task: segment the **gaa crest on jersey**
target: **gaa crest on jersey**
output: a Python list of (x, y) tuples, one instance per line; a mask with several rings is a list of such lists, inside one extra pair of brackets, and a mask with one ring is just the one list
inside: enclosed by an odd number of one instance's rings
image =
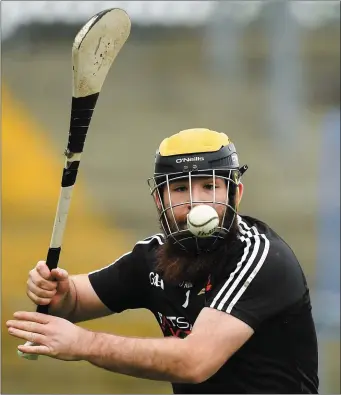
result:
[(150, 272), (149, 276), (150, 284), (156, 287), (159, 287), (164, 290), (164, 282), (161, 278), (159, 274), (154, 272)]

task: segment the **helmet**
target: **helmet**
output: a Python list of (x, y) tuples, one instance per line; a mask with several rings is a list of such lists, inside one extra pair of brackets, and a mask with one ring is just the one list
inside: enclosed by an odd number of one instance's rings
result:
[[(234, 145), (226, 134), (203, 128), (196, 128), (181, 131), (163, 140), (156, 153), (155, 160), (154, 176), (147, 180), (158, 211), (160, 224), (166, 238), (171, 240), (183, 250), (192, 250), (194, 245), (197, 252), (210, 251), (217, 245), (218, 240), (224, 239), (224, 235), (229, 232), (236, 215), (236, 201), (235, 196), (242, 174), (247, 170), (247, 166), (240, 167), (237, 153)], [(184, 179), (189, 182), (189, 201), (181, 203), (181, 205), (189, 205), (208, 203), (223, 205), (225, 207), (223, 219), (214, 233), (204, 239), (200, 239), (191, 234), (188, 229), (180, 229), (174, 216), (173, 209), (180, 204), (174, 205), (170, 202), (169, 207), (165, 207), (162, 196), (165, 188), (170, 198), (169, 186), (171, 181)], [(196, 177), (212, 177), (214, 184), (217, 177), (224, 179), (227, 186), (226, 200), (222, 202), (216, 201), (214, 191), (212, 201), (196, 201), (192, 200), (191, 186), (192, 180)], [(227, 210), (231, 211), (231, 215), (226, 216)], [(168, 217), (172, 218), (171, 222)]]

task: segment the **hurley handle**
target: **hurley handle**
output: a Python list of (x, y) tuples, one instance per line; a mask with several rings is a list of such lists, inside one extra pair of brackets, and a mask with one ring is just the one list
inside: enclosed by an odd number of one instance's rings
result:
[[(60, 254), (61, 250), (61, 247), (55, 248), (51, 247), (53, 248), (49, 248), (47, 256), (46, 263), (50, 271), (55, 268), (57, 268)], [(38, 305), (36, 311), (40, 313), (48, 314), (48, 311), (49, 305)]]

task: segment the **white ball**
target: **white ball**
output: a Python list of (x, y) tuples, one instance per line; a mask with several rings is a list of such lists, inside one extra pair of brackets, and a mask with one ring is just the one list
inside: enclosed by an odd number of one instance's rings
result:
[(187, 216), (187, 225), (188, 229), (191, 233), (197, 237), (205, 238), (209, 236), (215, 231), (219, 224), (219, 218), (218, 214), (214, 208), (208, 205), (203, 204), (193, 207)]
[(39, 355), (37, 354), (30, 354), (24, 353), (19, 350), (17, 350), (17, 353), (19, 357), (29, 360), (37, 360)]

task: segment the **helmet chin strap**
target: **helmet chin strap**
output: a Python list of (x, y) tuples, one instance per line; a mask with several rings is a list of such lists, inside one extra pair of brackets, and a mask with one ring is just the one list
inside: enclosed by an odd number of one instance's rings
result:
[(240, 177), (245, 173), (248, 168), (248, 165), (243, 165), (243, 166), (239, 168), (240, 176)]

